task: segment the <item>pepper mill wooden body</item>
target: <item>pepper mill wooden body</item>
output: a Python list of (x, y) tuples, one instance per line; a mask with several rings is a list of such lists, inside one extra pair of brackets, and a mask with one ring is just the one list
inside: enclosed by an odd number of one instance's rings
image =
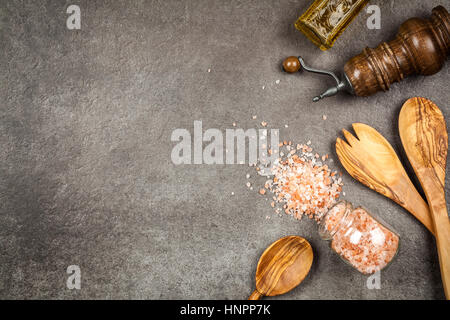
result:
[(315, 69), (306, 66), (302, 58), (292, 56), (287, 58), (283, 63), (283, 69), (290, 74), (303, 69), (307, 71), (332, 76), (337, 84), (312, 100), (317, 101), (325, 97), (334, 95), (341, 91), (346, 91), (357, 96), (368, 96), (380, 91), (387, 91), (392, 83), (401, 81), (406, 77), (414, 74), (423, 75), (431, 75), (437, 73), (443, 66), (450, 51), (450, 15), (443, 6), (437, 6), (432, 11), (431, 19), (412, 18), (406, 21), (400, 26), (397, 36), (391, 41), (382, 43), (374, 49), (370, 48), (364, 49), (362, 53), (350, 59), (345, 65), (342, 80), (332, 72)]
[(443, 66), (450, 51), (450, 16), (444, 7), (438, 6), (432, 10), (431, 19), (412, 18), (404, 22), (400, 27), (396, 38), (389, 42), (383, 42), (376, 49), (367, 48), (360, 54), (350, 59), (344, 66), (344, 72), (351, 84), (355, 95), (360, 96), (368, 96), (378, 91), (387, 91), (392, 83), (400, 81), (411, 74), (430, 75), (437, 73)]

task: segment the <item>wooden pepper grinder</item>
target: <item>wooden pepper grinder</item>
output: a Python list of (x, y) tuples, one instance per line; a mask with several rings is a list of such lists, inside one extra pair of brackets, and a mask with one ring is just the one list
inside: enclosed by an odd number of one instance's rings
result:
[(345, 64), (342, 79), (338, 78), (333, 72), (319, 70), (306, 66), (301, 57), (288, 57), (283, 63), (283, 69), (290, 74), (303, 69), (307, 71), (332, 76), (338, 85), (330, 88), (312, 100), (317, 101), (325, 97), (332, 96), (343, 90), (357, 96), (368, 96), (380, 91), (387, 91), (392, 83), (401, 81), (406, 77), (413, 74), (430, 75), (437, 73), (443, 66), (450, 51), (450, 15), (443, 6), (437, 6), (432, 11), (432, 15), (430, 19), (411, 18), (402, 24), (395, 39), (387, 43), (383, 42), (376, 49), (365, 48), (362, 53), (352, 58)]

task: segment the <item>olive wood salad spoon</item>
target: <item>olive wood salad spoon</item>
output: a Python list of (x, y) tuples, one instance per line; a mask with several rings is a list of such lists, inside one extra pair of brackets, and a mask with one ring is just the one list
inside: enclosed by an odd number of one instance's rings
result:
[(288, 236), (278, 240), (269, 246), (263, 253), (258, 263), (256, 273), (256, 290), (250, 295), (249, 300), (257, 300), (264, 296), (274, 296), (286, 293), (294, 288), (302, 282), (308, 273), (311, 267), (313, 259), (313, 253), (312, 248), (308, 241), (301, 237), (297, 236)]
[(336, 144), (336, 150), (339, 160), (350, 175), (354, 178), (370, 188), (391, 199), (414, 215), (428, 230), (434, 234), (434, 230), (428, 206), (416, 189), (407, 174), (403, 166), (394, 150), (387, 140), (377, 131), (373, 128), (365, 124), (359, 123), (355, 123), (352, 125), (357, 137), (354, 137), (349, 131), (342, 130), (347, 142), (337, 137)]
[(408, 158), (423, 188), (429, 205), (434, 227), (439, 258), (442, 281), (447, 299), (450, 299), (450, 222), (446, 207), (445, 190), (445, 178), (446, 162), (448, 147), (448, 136), (444, 117), (440, 109), (431, 101), (427, 99), (415, 97), (407, 100), (400, 111), (399, 122), (399, 130), (402, 143)]

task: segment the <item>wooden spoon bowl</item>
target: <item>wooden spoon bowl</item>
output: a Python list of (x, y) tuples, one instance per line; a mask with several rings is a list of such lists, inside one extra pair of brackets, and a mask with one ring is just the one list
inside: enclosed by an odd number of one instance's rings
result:
[(258, 263), (256, 273), (256, 289), (249, 298), (249, 300), (257, 300), (263, 296), (274, 296), (286, 293), (294, 288), (302, 282), (308, 273), (311, 267), (313, 259), (313, 253), (312, 248), (308, 241), (301, 237), (297, 236), (287, 236), (276, 241), (267, 248), (262, 255)]
[(442, 281), (447, 299), (450, 299), (450, 222), (446, 206), (445, 191), (445, 179), (446, 163), (448, 148), (448, 136), (444, 117), (440, 109), (431, 101), (425, 98), (415, 97), (406, 101), (401, 110), (399, 117), (399, 130), (402, 143), (411, 164), (424, 190), (429, 206), (434, 228), (436, 233), (436, 241), (439, 257)]

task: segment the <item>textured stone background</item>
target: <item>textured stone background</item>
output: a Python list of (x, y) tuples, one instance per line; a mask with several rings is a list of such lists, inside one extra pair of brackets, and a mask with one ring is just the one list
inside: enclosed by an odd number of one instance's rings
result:
[[(329, 79), (309, 74), (289, 75), (280, 72), (280, 63), (287, 55), (302, 55), (309, 65), (336, 70), (366, 45), (374, 47), (381, 41), (392, 38), (401, 22), (412, 16), (428, 17), (434, 5), (443, 4), (450, 10), (449, 1), (370, 1), (382, 7), (382, 30), (366, 29), (366, 13), (362, 12), (328, 52), (320, 52), (292, 25), (312, 1), (279, 0), (229, 1), (218, 0), (168, 1), (76, 1), (82, 12), (82, 30), (72, 31), (66, 28), (66, 8), (72, 1), (2, 1), (0, 6), (0, 298), (51, 298), (244, 299), (252, 292), (257, 261), (264, 248), (280, 237), (294, 233), (306, 237), (314, 247), (315, 259), (311, 272), (301, 285), (280, 299), (444, 299), (434, 239), (408, 212), (344, 174), (346, 199), (375, 211), (401, 234), (401, 247), (397, 258), (381, 275), (381, 290), (367, 290), (365, 278), (342, 262), (318, 236), (316, 226), (310, 221), (296, 221), (288, 216), (276, 217), (263, 197), (247, 189), (245, 174), (252, 171), (247, 165), (173, 165), (170, 158), (172, 148), (171, 133), (175, 128), (186, 128), (192, 132), (193, 120), (202, 120), (204, 128), (230, 129), (233, 121), (241, 128), (255, 128), (261, 119), (268, 121), (271, 128), (280, 128), (281, 137), (301, 144), (311, 139), (317, 152), (331, 154), (335, 160), (334, 141), (342, 128), (349, 128), (352, 122), (367, 123), (380, 131), (405, 160), (397, 130), (398, 113), (403, 102), (414, 95), (433, 99), (450, 120), (448, 82), (450, 78), (448, 63), (438, 75), (408, 79), (388, 92), (367, 98), (354, 98), (344, 94), (313, 105), (311, 98), (331, 84)], [(66, 290), (66, 267), (73, 264), (80, 265), (82, 274), (82, 290)], [(263, 184), (264, 178), (257, 178), (253, 182)]]

